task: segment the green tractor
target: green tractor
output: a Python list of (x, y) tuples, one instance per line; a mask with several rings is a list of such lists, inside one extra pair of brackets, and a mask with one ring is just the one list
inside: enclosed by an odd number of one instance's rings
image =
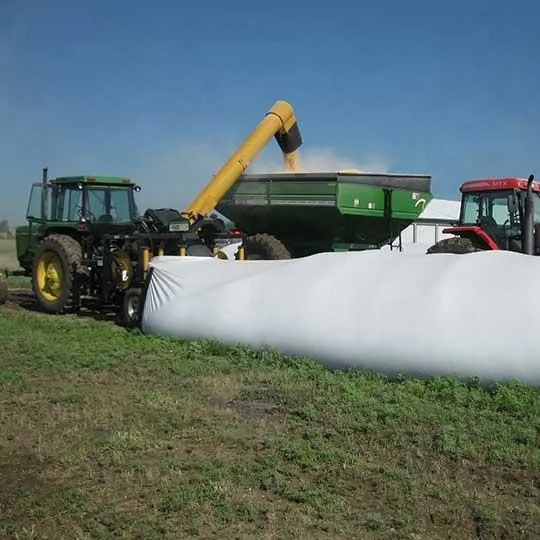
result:
[(27, 224), (16, 229), (17, 258), (26, 275), (31, 276), (33, 292), (41, 308), (50, 313), (76, 312), (87, 301), (96, 303), (101, 307), (112, 307), (121, 312), (125, 325), (131, 325), (139, 320), (139, 305), (150, 259), (157, 255), (224, 256), (218, 247), (231, 236), (225, 231), (223, 222), (213, 217), (202, 218), (193, 224), (175, 209), (149, 209), (141, 216), (138, 211), (134, 195), (141, 189), (128, 178), (100, 176), (61, 177), (49, 180), (45, 168), (41, 182), (33, 184), (27, 209)]

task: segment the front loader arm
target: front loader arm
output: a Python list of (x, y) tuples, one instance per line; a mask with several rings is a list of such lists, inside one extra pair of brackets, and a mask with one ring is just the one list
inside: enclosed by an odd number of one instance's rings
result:
[(294, 111), (291, 105), (284, 101), (277, 101), (267, 113), (264, 118), (238, 149), (222, 167), (196, 198), (181, 215), (193, 223), (211, 213), (221, 199), (229, 190), (273, 137), (275, 138), (284, 156), (285, 170), (294, 171), (298, 169), (297, 150), (303, 143)]

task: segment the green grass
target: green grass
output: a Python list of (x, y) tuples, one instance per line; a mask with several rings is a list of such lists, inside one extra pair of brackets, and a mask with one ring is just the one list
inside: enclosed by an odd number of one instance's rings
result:
[(35, 314), (7, 305), (0, 309), (1, 347), (0, 372), (0, 535), (9, 538), (334, 538), (393, 539), (540, 538), (540, 392), (511, 383), (489, 390), (451, 380), (389, 382), (383, 377), (365, 373), (331, 373), (316, 364), (301, 360), (287, 361), (272, 351), (258, 353), (207, 342), (185, 343), (127, 332), (110, 324), (86, 319)]

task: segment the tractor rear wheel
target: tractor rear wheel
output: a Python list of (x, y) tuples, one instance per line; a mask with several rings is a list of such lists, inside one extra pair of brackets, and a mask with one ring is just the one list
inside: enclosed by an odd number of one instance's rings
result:
[(257, 234), (247, 238), (244, 243), (247, 260), (278, 260), (291, 259), (291, 254), (283, 244), (283, 243), (273, 236), (266, 234)]
[(427, 250), (426, 254), (446, 253), (455, 254), (464, 254), (476, 252), (485, 250), (482, 246), (468, 238), (456, 236), (444, 239), (437, 242)]
[(52, 234), (44, 239), (39, 246), (34, 258), (32, 273), (32, 285), (35, 296), (40, 307), (50, 313), (64, 313), (73, 311), (78, 307), (75, 302), (74, 287), (76, 275), (80, 270), (82, 258), (82, 252), (80, 244), (73, 238), (67, 235), (59, 234)]

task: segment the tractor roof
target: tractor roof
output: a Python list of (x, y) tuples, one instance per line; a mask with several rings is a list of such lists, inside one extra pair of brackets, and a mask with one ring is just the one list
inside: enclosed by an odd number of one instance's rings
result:
[(51, 180), (51, 183), (56, 184), (64, 184), (81, 183), (105, 185), (132, 185), (132, 182), (130, 178), (107, 176), (90, 176), (84, 175), (80, 176), (58, 177)]
[[(490, 178), (473, 180), (463, 183), (460, 189), (461, 193), (484, 191), (490, 191), (511, 190), (515, 189), (526, 190), (528, 181), (524, 178), (514, 177), (504, 177), (500, 178)], [(536, 182), (533, 182), (533, 191), (540, 192), (540, 184)]]

